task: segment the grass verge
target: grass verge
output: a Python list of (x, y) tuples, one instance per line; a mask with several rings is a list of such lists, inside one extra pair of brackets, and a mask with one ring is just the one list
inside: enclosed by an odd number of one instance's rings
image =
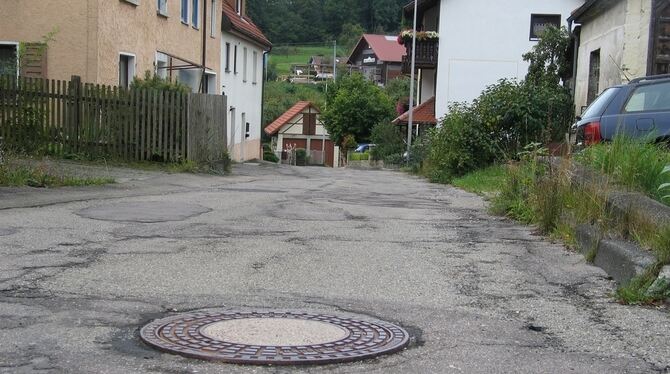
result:
[(495, 165), (469, 173), (461, 177), (453, 179), (451, 183), (454, 186), (473, 193), (488, 196), (493, 193), (500, 191), (501, 187), (505, 180), (506, 172), (505, 166), (499, 165)]
[(10, 165), (6, 164), (0, 167), (0, 186), (19, 187), (23, 186), (38, 187), (87, 186), (92, 186), (110, 184), (115, 182), (110, 178), (83, 178), (57, 175), (50, 172), (45, 167), (39, 166)]

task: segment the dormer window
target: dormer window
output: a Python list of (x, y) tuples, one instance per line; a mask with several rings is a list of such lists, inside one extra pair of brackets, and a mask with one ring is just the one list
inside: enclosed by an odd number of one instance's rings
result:
[(238, 15), (241, 15), (242, 11), (242, 0), (236, 0), (236, 11)]

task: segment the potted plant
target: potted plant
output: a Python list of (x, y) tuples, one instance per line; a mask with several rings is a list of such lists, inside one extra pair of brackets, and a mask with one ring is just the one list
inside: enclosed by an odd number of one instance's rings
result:
[[(416, 36), (417, 42), (428, 41), (437, 41), (439, 38), (439, 34), (434, 31), (417, 31)], [(397, 40), (400, 45), (403, 45), (407, 43), (411, 43), (413, 36), (413, 30), (403, 30), (399, 35)]]

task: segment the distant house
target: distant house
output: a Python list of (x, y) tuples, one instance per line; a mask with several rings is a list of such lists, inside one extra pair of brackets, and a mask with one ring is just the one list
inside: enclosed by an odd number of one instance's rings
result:
[(405, 48), (397, 43), (397, 36), (392, 36), (368, 34), (364, 34), (354, 49), (348, 60), (348, 64), (353, 69), (358, 70), (370, 80), (380, 85), (384, 85), (389, 81), (401, 75), (402, 73), (402, 63), (405, 52)]
[(581, 113), (581, 109), (591, 103), (606, 87), (623, 83), (629, 79), (650, 75), (670, 73), (670, 1), (664, 0), (589, 0), (569, 17), (569, 22), (577, 24), (574, 33), (577, 43), (576, 71), (574, 85), (576, 113)]
[[(527, 73), (528, 63), (522, 60), (522, 55), (530, 50), (537, 43), (538, 37), (547, 25), (561, 26), (565, 23), (571, 11), (584, 4), (584, 0), (526, 0), (504, 1), (476, 0), (418, 0), (418, 30), (437, 32), (437, 37), (417, 43), (415, 59), (417, 76), (419, 80), (418, 100), (414, 117), (421, 118), (426, 107), (420, 105), (434, 99), (434, 117), (438, 120), (446, 114), (450, 103), (469, 102), (478, 97), (485, 88), (503, 78), (523, 79)], [(411, 43), (405, 43), (408, 52), (403, 61), (403, 72), (410, 74)], [(413, 20), (414, 2), (410, 2), (404, 9), (406, 19)], [(397, 123), (402, 124), (402, 119), (398, 119)]]
[(323, 124), (320, 117), (321, 112), (314, 104), (308, 101), (300, 101), (265, 128), (265, 133), (274, 138), (273, 141), (276, 145), (276, 151), (281, 153), (282, 160), (286, 160), (288, 150), (305, 149), (307, 152), (310, 164), (323, 165), (333, 167), (337, 167), (337, 161), (339, 157), (339, 147), (335, 146)]

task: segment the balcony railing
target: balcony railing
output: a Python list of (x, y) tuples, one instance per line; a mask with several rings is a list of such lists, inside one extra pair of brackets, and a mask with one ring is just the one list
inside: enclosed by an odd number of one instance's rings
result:
[[(430, 40), (418, 41), (417, 39), (416, 46), (416, 50), (415, 67), (418, 69), (434, 69), (437, 67), (438, 59), (438, 48), (439, 44), (438, 40)], [(403, 58), (402, 65), (403, 73), (408, 74), (411, 72), (412, 42), (405, 43), (407, 54)]]

